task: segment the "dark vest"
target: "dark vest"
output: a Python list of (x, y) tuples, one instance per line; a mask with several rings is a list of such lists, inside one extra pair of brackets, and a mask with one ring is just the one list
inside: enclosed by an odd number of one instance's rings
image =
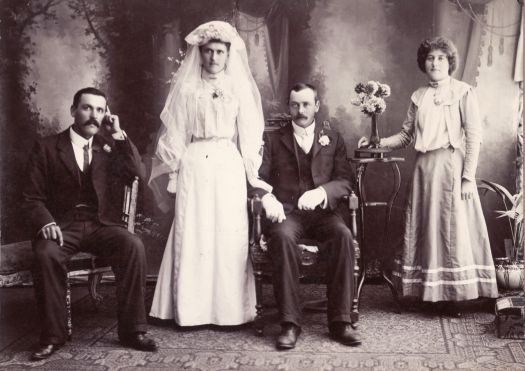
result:
[(304, 151), (303, 151), (294, 138), (296, 152), (299, 165), (299, 193), (296, 199), (298, 199), (305, 191), (311, 190), (315, 188), (311, 170), (312, 155), (313, 151), (313, 145), (312, 148), (307, 155)]
[(82, 172), (77, 165), (77, 170), (79, 175), (80, 183), (80, 187), (79, 192), (77, 196), (77, 200), (76, 205), (82, 204), (87, 205), (96, 209), (97, 209), (98, 205), (98, 201), (97, 196), (95, 190), (93, 186), (92, 177), (91, 167), (90, 166), (87, 172)]

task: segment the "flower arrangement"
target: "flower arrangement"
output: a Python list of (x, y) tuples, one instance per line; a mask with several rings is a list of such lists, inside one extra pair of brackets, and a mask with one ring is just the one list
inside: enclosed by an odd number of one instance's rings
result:
[(351, 103), (361, 108), (362, 112), (370, 116), (381, 114), (386, 110), (386, 104), (384, 98), (389, 97), (391, 93), (389, 85), (381, 83), (377, 81), (369, 81), (366, 83), (358, 83), (355, 87), (355, 92), (357, 93), (357, 97), (351, 100)]

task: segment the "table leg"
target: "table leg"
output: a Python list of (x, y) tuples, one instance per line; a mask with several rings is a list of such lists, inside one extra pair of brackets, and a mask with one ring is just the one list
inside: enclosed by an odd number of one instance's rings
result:
[(366, 196), (363, 184), (364, 177), (367, 165), (363, 163), (358, 165), (357, 170), (357, 181), (359, 201), (360, 233), (360, 248), (361, 252), (360, 257), (360, 277), (358, 285), (357, 296), (357, 306), (359, 310), (359, 304), (361, 292), (366, 276), (366, 258), (365, 235), (365, 212)]
[[(388, 245), (388, 250), (386, 249), (389, 242), (388, 235), (389, 237), (389, 228), (390, 224), (392, 207), (395, 200), (400, 189), (401, 181), (400, 173), (399, 168), (396, 162), (391, 162), (391, 166), (394, 177), (394, 181), (393, 190), (388, 201), (386, 209), (385, 225), (384, 230), (384, 236), (383, 251), (391, 251), (392, 247)], [(396, 305), (396, 313), (401, 313), (401, 307), (397, 291), (395, 288), (393, 283), (390, 279), (386, 273), (384, 259), (382, 259), (381, 264), (382, 276), (388, 285), (394, 298)]]

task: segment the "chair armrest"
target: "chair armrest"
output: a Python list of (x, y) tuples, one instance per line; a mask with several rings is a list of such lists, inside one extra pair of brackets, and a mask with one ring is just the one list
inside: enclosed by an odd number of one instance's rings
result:
[(354, 240), (356, 240), (357, 232), (357, 210), (359, 206), (359, 202), (358, 198), (354, 192), (352, 191), (350, 195), (348, 197), (348, 206), (350, 210), (350, 227), (353, 237), (354, 235)]
[(263, 212), (263, 208), (261, 198), (257, 195), (253, 196), (255, 197), (249, 199), (249, 209), (252, 216), (252, 237), (253, 241), (259, 242), (262, 234), (261, 219)]
[(124, 188), (124, 196), (122, 212), (122, 220), (126, 225), (129, 232), (134, 233), (138, 193), (139, 179), (136, 175), (131, 185), (126, 185)]

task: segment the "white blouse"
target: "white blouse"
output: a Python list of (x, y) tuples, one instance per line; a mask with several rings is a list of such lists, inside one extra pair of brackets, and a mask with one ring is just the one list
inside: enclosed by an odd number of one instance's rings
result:
[(415, 149), (420, 152), (426, 152), (441, 148), (449, 148), (450, 142), (445, 121), (445, 112), (441, 106), (443, 100), (440, 95), (443, 94), (443, 89), (448, 85), (450, 80), (448, 78), (436, 87), (430, 87), (425, 91), (421, 100), (421, 105), (417, 113), (418, 117), (417, 121), (416, 134)]
[(239, 102), (234, 93), (231, 79), (222, 73), (218, 78), (209, 81), (202, 79), (196, 90), (190, 93), (188, 104), (196, 104), (192, 111), (196, 114), (192, 121), (192, 128), (191, 133), (194, 138), (202, 139), (219, 138), (233, 138), (236, 133), (236, 121), (239, 109)]

